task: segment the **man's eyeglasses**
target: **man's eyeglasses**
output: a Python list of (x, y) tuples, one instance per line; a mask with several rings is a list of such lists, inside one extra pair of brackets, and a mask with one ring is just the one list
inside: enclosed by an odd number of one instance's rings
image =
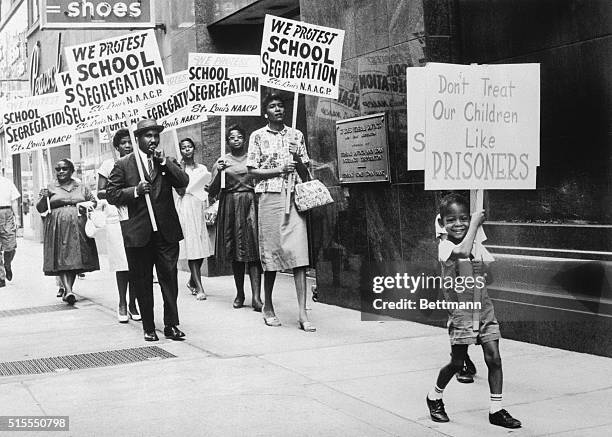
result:
[(68, 167), (55, 167), (55, 169), (58, 173), (59, 172), (63, 170), (66, 171), (70, 171), (70, 168)]

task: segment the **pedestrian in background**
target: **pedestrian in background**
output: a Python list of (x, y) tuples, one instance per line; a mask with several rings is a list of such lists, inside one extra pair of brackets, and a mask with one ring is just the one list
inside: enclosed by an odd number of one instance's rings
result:
[[(232, 269), (237, 291), (233, 304), (233, 308), (241, 308), (244, 304), (245, 298), (244, 285), (245, 267), (248, 271), (251, 286), (252, 298), (251, 304), (254, 311), (261, 312), (263, 306), (260, 295), (262, 270), (259, 256), (257, 218), (257, 204), (254, 189), (255, 181), (253, 175), (249, 174), (246, 166), (247, 156), (247, 146), (246, 135), (243, 129), (237, 125), (233, 125), (227, 131), (226, 139), (230, 152), (220, 158), (214, 166), (211, 184), (208, 192), (213, 196), (218, 197), (217, 229), (215, 253), (218, 259), (225, 259), (232, 262)], [(223, 169), (225, 173), (225, 188), (221, 190), (221, 179)]]
[[(119, 323), (127, 323), (129, 318), (137, 321), (141, 319), (136, 302), (136, 294), (134, 290), (129, 291), (129, 306), (126, 299), (128, 290), (129, 278), (128, 266), (121, 228), (120, 221), (127, 219), (127, 211), (125, 207), (116, 207), (106, 202), (106, 188), (108, 184), (108, 178), (116, 162), (112, 157), (103, 162), (98, 170), (98, 188), (97, 195), (101, 202), (106, 218), (105, 229), (107, 253), (110, 271), (115, 272), (119, 298), (117, 314)], [(121, 158), (133, 152), (129, 131), (125, 129), (119, 129), (113, 137), (113, 145)]]
[(16, 241), (17, 229), (20, 217), (19, 215), (18, 200), (21, 195), (13, 182), (3, 176), (0, 176), (0, 287), (6, 287), (6, 280), (11, 281), (13, 277), (12, 264), (11, 264), (16, 252)]
[[(76, 205), (88, 201), (95, 205), (96, 199), (89, 189), (72, 178), (75, 168), (71, 160), (62, 158), (55, 166), (56, 180), (40, 191), (40, 198), (36, 206), (40, 213), (49, 212), (44, 219), (44, 251), (43, 272), (49, 276), (59, 276), (64, 287), (65, 292), (62, 299), (71, 305), (77, 300), (73, 288), (76, 275), (80, 273), (99, 270), (98, 256), (95, 241), (87, 236), (85, 232), (86, 215), (85, 208)], [(52, 210), (48, 211), (47, 197)]]
[(197, 300), (206, 300), (207, 296), (201, 281), (201, 268), (204, 259), (209, 257), (213, 254), (214, 250), (208, 234), (204, 218), (205, 210), (208, 206), (208, 196), (204, 188), (209, 184), (211, 175), (206, 166), (195, 162), (195, 153), (196, 147), (194, 141), (190, 138), (185, 138), (178, 143), (182, 159), (181, 163), (182, 167), (189, 177), (189, 184), (186, 188), (176, 189), (179, 195), (176, 206), (184, 238), (180, 243), (179, 259), (187, 259), (191, 277), (187, 283), (187, 288), (195, 295)]
[[(284, 125), (285, 109), (285, 101), (277, 94), (270, 94), (264, 99), (262, 107), (268, 124), (252, 133), (249, 143), (248, 156), (246, 164), (250, 173), (260, 180), (255, 187), (255, 191), (258, 195), (258, 230), (260, 258), (264, 272), (264, 288), (265, 298), (263, 310), (264, 322), (270, 326), (281, 326), (280, 321), (275, 313), (272, 301), (272, 293), (277, 271), (288, 269), (293, 269), (298, 305), (298, 328), (308, 332), (313, 332), (317, 329), (308, 319), (306, 308), (306, 270), (309, 263), (306, 217), (298, 213), (294, 203), (294, 187), (289, 185), (289, 175), (294, 175), (297, 182), (302, 182), (297, 170), (305, 170), (309, 160), (302, 131)], [(290, 214), (285, 213), (286, 196), (290, 196)]]

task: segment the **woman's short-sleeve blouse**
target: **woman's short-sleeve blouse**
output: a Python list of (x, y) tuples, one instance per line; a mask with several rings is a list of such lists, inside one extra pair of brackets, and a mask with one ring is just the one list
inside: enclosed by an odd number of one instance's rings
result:
[[(251, 133), (249, 143), (248, 156), (246, 166), (254, 168), (269, 169), (281, 167), (290, 160), (289, 145), (286, 140), (290, 138), (295, 140), (298, 144), (298, 150), (297, 154), (305, 165), (310, 160), (307, 153), (303, 134), (299, 130), (286, 126), (280, 131), (274, 131), (267, 125)], [(259, 181), (255, 187), (255, 193), (272, 192), (280, 192), (287, 182), (286, 178), (281, 176), (271, 178)], [(297, 183), (302, 182), (295, 170), (294, 172)]]

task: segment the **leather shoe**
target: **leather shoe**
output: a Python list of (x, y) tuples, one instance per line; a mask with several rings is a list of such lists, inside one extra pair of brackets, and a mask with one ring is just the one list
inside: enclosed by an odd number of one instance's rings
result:
[(489, 421), (491, 424), (507, 428), (515, 429), (516, 428), (520, 428), (522, 425), (520, 421), (512, 417), (504, 408), (492, 414), (489, 412)]
[(0, 280), (0, 287), (5, 287), (6, 285), (5, 281), (4, 280)]
[(245, 298), (243, 297), (236, 297), (233, 302), (233, 308), (236, 309), (242, 308), (244, 305)]
[(158, 341), (159, 339), (155, 331), (147, 332), (145, 330), (144, 335), (144, 340), (147, 341)]
[(185, 335), (185, 334), (175, 326), (166, 326), (164, 329), (164, 334), (166, 338), (169, 338), (174, 340), (178, 340), (186, 336)]
[(11, 281), (13, 277), (13, 273), (10, 265), (5, 265), (6, 280)]
[(431, 418), (435, 422), (449, 422), (449, 419), (445, 411), (444, 404), (442, 399), (432, 400), (426, 397), (427, 406), (428, 406)]
[(464, 365), (460, 371), (456, 373), (456, 378), (458, 382), (463, 383), (472, 383), (474, 382), (474, 378), (473, 376), (468, 369), (467, 364), (464, 364)]

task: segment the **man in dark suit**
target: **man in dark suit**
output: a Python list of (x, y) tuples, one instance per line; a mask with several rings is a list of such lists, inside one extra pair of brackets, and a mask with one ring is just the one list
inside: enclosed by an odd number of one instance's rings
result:
[[(129, 268), (130, 289), (135, 290), (141, 312), (145, 341), (158, 341), (154, 325), (153, 275), (153, 266), (155, 265), (164, 303), (164, 335), (168, 338), (178, 340), (186, 335), (176, 327), (179, 323), (177, 304), (178, 291), (177, 266), (179, 251), (179, 241), (184, 239), (173, 199), (172, 188), (183, 188), (188, 185), (189, 177), (180, 167), (176, 161), (165, 156), (162, 150), (156, 150), (159, 143), (159, 134), (164, 128), (154, 120), (148, 119), (139, 121), (134, 132), (139, 146), (131, 153), (118, 160), (109, 176), (106, 195), (109, 203), (116, 205), (127, 205), (128, 218), (121, 221), (121, 225)], [(145, 198), (145, 194), (149, 194), (158, 230), (154, 233)], [(136, 159), (141, 159), (145, 180), (140, 179)]]

